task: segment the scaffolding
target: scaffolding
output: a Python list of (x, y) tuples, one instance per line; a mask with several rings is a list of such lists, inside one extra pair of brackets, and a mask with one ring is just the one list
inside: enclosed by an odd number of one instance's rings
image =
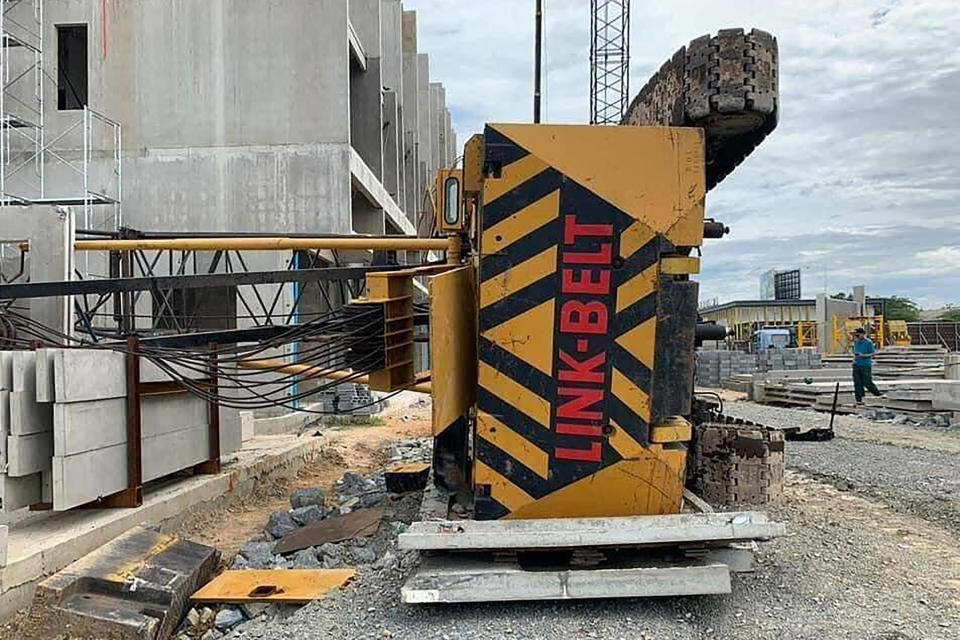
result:
[(0, 0), (0, 147), (0, 214), (5, 208), (38, 205), (73, 207), (81, 209), (78, 216), (85, 230), (115, 231), (122, 226), (121, 191), (121, 125), (86, 105), (75, 111), (58, 111), (57, 131), (46, 137), (44, 89), (45, 82), (57, 83), (44, 67), (44, 21), (42, 0)]
[(630, 0), (591, 0), (590, 101), (590, 124), (620, 124), (628, 106), (629, 96), (629, 52)]

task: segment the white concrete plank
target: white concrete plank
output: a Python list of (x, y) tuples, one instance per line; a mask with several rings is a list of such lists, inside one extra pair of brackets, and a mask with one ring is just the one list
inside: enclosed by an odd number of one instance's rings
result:
[[(55, 511), (63, 511), (120, 491), (126, 487), (126, 444), (122, 444), (70, 456), (53, 458), (53, 502)], [(142, 441), (143, 471), (143, 481), (148, 482), (207, 460), (209, 442), (206, 426), (180, 430), (146, 438)]]
[(399, 538), (399, 549), (442, 550), (531, 549), (566, 548), (588, 546), (648, 545), (658, 544), (663, 545), (691, 542), (726, 541), (768, 539), (785, 533), (785, 525), (769, 521), (765, 514), (757, 512), (727, 512), (624, 517), (477, 521), (416, 521)]
[(0, 506), (4, 513), (9, 513), (43, 502), (42, 474), (35, 474), (31, 476), (15, 478), (2, 473), (0, 477)]
[(54, 357), (54, 374), (57, 402), (76, 402), (124, 397), (126, 394), (125, 354), (110, 351), (87, 349), (56, 349)]
[(36, 353), (33, 351), (14, 351), (12, 354), (12, 390), (16, 392), (28, 392), (35, 398), (35, 385), (36, 377), (35, 373)]
[(9, 351), (0, 351), (0, 389), (12, 391), (12, 364), (13, 352)]
[(485, 562), (459, 560), (449, 556), (426, 558), (401, 589), (402, 598), (407, 604), (547, 600), (723, 594), (731, 593), (730, 572), (726, 565), (718, 563), (685, 563), (674, 566), (667, 565), (612, 569), (550, 570), (526, 571), (514, 565), (503, 565), (491, 561)]
[(8, 546), (9, 528), (5, 525), (0, 525), (0, 569), (5, 568), (7, 564), (8, 556)]
[(53, 451), (53, 432), (48, 432), (22, 436), (8, 435), (7, 452), (8, 458), (7, 475), (14, 477), (22, 477), (41, 472), (50, 468)]
[[(126, 398), (114, 398), (86, 402), (66, 403), (56, 403), (54, 410), (54, 455), (67, 456), (126, 443)], [(143, 396), (141, 407), (141, 435), (145, 438), (193, 427), (207, 427), (209, 418), (208, 403), (203, 399), (187, 393)], [(233, 444), (232, 431), (228, 434), (221, 421), (221, 435), (228, 437), (228, 444)], [(226, 427), (234, 428), (228, 419)]]
[(27, 435), (51, 431), (53, 426), (53, 403), (37, 403), (35, 389), (27, 391), (14, 391), (10, 393), (10, 435)]
[(36, 400), (42, 403), (55, 401), (54, 366), (55, 349), (40, 349), (36, 351), (36, 363), (35, 367), (36, 383)]
[(10, 433), (10, 392), (5, 389), (0, 389), (0, 469), (5, 468), (7, 461), (7, 437)]

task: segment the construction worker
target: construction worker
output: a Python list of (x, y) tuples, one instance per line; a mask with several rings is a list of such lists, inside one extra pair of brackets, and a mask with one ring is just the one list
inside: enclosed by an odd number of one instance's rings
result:
[(872, 359), (876, 351), (874, 344), (866, 335), (865, 330), (861, 327), (855, 330), (853, 350), (854, 351), (853, 372), (854, 391), (857, 404), (862, 404), (865, 389), (878, 397), (883, 396), (872, 380)]

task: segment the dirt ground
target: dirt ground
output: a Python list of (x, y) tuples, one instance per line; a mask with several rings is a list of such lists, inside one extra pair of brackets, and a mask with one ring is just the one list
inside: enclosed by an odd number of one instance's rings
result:
[(228, 562), (241, 546), (262, 531), (271, 512), (288, 510), (290, 496), (296, 489), (319, 487), (329, 496), (336, 481), (347, 471), (364, 473), (383, 468), (385, 461), (384, 449), (391, 441), (428, 436), (431, 431), (430, 406), (411, 406), (388, 412), (378, 420), (383, 424), (329, 427), (321, 432), (326, 443), (321, 454), (307, 463), (294, 478), (274, 481), (261, 486), (249, 496), (225, 508), (199, 513), (185, 520), (179, 531), (180, 535), (191, 540), (220, 549), (224, 562)]

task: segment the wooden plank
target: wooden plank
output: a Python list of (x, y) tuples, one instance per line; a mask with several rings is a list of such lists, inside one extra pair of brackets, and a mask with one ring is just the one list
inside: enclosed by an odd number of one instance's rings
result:
[(53, 452), (53, 432), (46, 432), (24, 436), (10, 435), (7, 439), (7, 452), (8, 458), (7, 475), (14, 477), (20, 477), (27, 476), (50, 469)]
[(208, 583), (193, 595), (191, 599), (195, 602), (208, 603), (231, 603), (238, 604), (254, 602), (307, 603), (321, 598), (334, 589), (341, 587), (354, 578), (356, 571), (351, 568), (339, 569), (297, 570), (242, 570), (226, 571)]
[(399, 538), (399, 549), (448, 550), (536, 549), (629, 545), (665, 545), (692, 542), (706, 542), (766, 539), (785, 534), (785, 525), (769, 521), (765, 514), (758, 512), (726, 512), (622, 517), (478, 521), (416, 521)]
[(582, 570), (525, 570), (516, 565), (508, 565), (491, 561), (466, 560), (448, 556), (426, 558), (400, 590), (404, 602), (413, 604), (426, 603), (500, 602), (509, 601), (552, 600), (721, 594), (731, 593), (730, 572), (726, 564), (690, 561), (672, 566), (668, 565)]

